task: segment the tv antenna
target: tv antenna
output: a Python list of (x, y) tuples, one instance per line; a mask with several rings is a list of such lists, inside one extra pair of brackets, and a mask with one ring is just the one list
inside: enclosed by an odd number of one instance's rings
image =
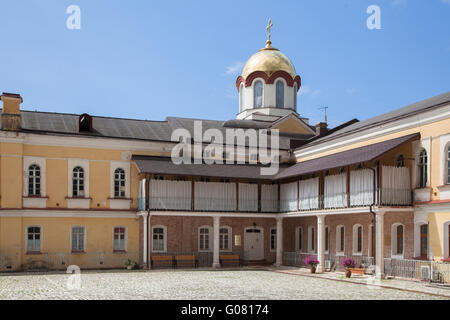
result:
[(328, 107), (326, 106), (322, 106), (324, 107), (319, 107), (318, 110), (324, 110), (324, 117), (325, 121), (323, 122), (327, 123), (327, 111)]

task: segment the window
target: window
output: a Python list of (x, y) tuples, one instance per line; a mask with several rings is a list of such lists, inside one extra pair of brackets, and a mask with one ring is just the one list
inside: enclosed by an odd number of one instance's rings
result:
[(244, 109), (244, 85), (242, 84), (241, 83), (239, 93), (240, 97), (239, 95), (240, 100), (239, 104), (240, 108), (240, 112), (242, 112)]
[(231, 250), (231, 244), (230, 244), (232, 236), (231, 237), (231, 232), (230, 228), (226, 227), (222, 227), (219, 231), (219, 246), (220, 250)]
[(126, 251), (126, 228), (124, 227), (114, 227), (113, 244), (113, 250), (116, 251)]
[(80, 252), (85, 251), (85, 227), (81, 226), (72, 227), (71, 241), (72, 243), (72, 251), (75, 252)]
[(211, 250), (210, 241), (211, 231), (210, 233), (211, 227), (206, 226), (204, 227), (200, 227), (199, 230), (199, 251), (207, 251)]
[(327, 225), (325, 228), (325, 252), (328, 253), (329, 251), (329, 228)]
[(280, 108), (284, 108), (284, 83), (280, 80), (276, 82), (276, 107)]
[(31, 226), (27, 228), (27, 252), (40, 252), (41, 250), (41, 227), (37, 226)]
[(117, 168), (114, 172), (114, 196), (117, 197), (125, 197), (125, 171), (121, 168)]
[(41, 194), (41, 171), (39, 166), (35, 164), (33, 164), (29, 166), (28, 173), (28, 195), (31, 196), (40, 196)]
[(73, 169), (72, 182), (72, 187), (73, 185), (72, 192), (72, 196), (75, 197), (84, 197), (85, 193), (84, 192), (84, 169), (78, 166)]
[(353, 254), (362, 254), (363, 240), (363, 229), (362, 225), (354, 225), (353, 228)]
[(259, 80), (254, 83), (254, 108), (257, 108), (262, 107), (263, 101), (263, 85), (262, 81), (259, 81)]
[(336, 251), (337, 253), (342, 255), (344, 253), (345, 249), (345, 227), (341, 225), (342, 226), (337, 226), (336, 231)]
[(418, 188), (422, 188), (426, 187), (427, 183), (427, 153), (425, 149), (422, 149), (419, 155), (418, 170)]
[(295, 82), (293, 89), (293, 109), (296, 110), (297, 108), (297, 85)]
[(297, 251), (302, 251), (303, 247), (303, 240), (302, 242), (303, 232), (302, 227), (298, 227), (297, 229), (296, 240), (296, 246)]
[(404, 239), (404, 227), (402, 224), (396, 223), (392, 225), (392, 246), (391, 251), (392, 251), (391, 255), (394, 256), (403, 256)]
[(450, 184), (450, 145), (447, 150), (447, 177), (446, 181), (447, 179), (447, 184)]
[(277, 240), (276, 228), (271, 228), (270, 233), (270, 249), (272, 250), (276, 250), (276, 246), (277, 244), (276, 240)]
[(314, 252), (315, 250), (315, 228), (312, 226), (311, 225), (308, 229), (308, 251), (310, 252)]
[(156, 226), (152, 228), (152, 240), (153, 238), (152, 247), (152, 251), (157, 252), (162, 252), (166, 251), (166, 228), (163, 226)]
[(93, 131), (92, 126), (92, 118), (90, 115), (86, 114), (82, 114), (79, 118), (79, 132), (91, 132)]
[(428, 225), (426, 224), (424, 224), (420, 226), (420, 256), (426, 258), (427, 258), (428, 254)]
[(396, 167), (404, 167), (404, 156), (401, 154), (397, 156), (396, 161)]

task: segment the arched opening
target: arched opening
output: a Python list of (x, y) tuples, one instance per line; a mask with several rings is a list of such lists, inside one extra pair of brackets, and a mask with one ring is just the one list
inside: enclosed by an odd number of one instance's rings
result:
[(254, 83), (254, 108), (258, 108), (262, 107), (263, 103), (263, 85), (262, 81), (259, 80)]
[(276, 83), (276, 107), (279, 108), (284, 108), (284, 85), (283, 81), (279, 80)]

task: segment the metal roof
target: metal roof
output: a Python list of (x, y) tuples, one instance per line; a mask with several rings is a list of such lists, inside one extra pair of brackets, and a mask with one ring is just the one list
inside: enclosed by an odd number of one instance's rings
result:
[(345, 151), (318, 158), (300, 162), (280, 172), (274, 179), (282, 179), (322, 171), (375, 160), (386, 153), (403, 144), (421, 136), (419, 133), (415, 133), (397, 138)]

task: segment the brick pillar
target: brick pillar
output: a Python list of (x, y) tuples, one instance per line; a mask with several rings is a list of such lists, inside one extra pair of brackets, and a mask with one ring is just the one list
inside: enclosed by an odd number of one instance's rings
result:
[(219, 250), (220, 251), (219, 241), (220, 221), (220, 217), (218, 216), (214, 216), (213, 219), (213, 263), (211, 267), (216, 268), (220, 267)]
[(280, 217), (275, 220), (277, 221), (276, 228), (276, 238), (277, 236), (276, 243), (276, 261), (275, 266), (279, 267), (280, 266), (282, 265), (283, 253), (283, 228), (282, 226), (283, 218)]

